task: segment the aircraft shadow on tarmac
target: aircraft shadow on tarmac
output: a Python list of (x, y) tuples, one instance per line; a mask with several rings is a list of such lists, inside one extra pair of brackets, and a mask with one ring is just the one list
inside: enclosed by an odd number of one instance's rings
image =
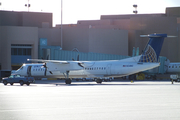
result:
[[(132, 82), (129, 80), (121, 80), (123, 81), (119, 80), (121, 81), (104, 82), (100, 83), (102, 84), (97, 84), (96, 82), (92, 81), (86, 81), (76, 82), (78, 81), (73, 82), (70, 84), (65, 84), (65, 83), (61, 81), (61, 82), (54, 81), (50, 82), (46, 82), (38, 83), (39, 84), (50, 84), (56, 86), (127, 86), (125, 85), (130, 86), (145, 85), (172, 85), (171, 81), (169, 80), (160, 80), (156, 81), (152, 80), (154, 81), (150, 80), (142, 81), (136, 80)], [(172, 84), (175, 85), (179, 85), (176, 83)]]
[[(100, 83), (102, 84), (97, 84), (96, 82), (92, 81), (77, 81), (79, 82), (75, 81), (75, 83), (73, 80), (72, 84), (66, 84), (62, 81), (38, 81), (34, 83), (33, 83), (28, 86), (25, 83), (23, 86), (32, 87), (36, 87), (41, 84), (41, 85), (46, 86), (46, 85), (50, 87), (49, 85), (51, 85), (51, 87), (60, 86), (137, 86), (141, 85), (146, 86), (153, 85), (180, 85), (176, 82), (174, 82), (174, 84), (169, 80), (156, 80), (158, 81), (152, 80), (148, 80), (142, 81), (136, 80), (132, 82), (129, 80), (121, 80), (123, 81), (119, 80), (121, 81), (104, 82)], [(13, 86), (21, 86), (20, 84), (14, 84)], [(13, 85), (8, 84), (7, 86), (11, 86)]]

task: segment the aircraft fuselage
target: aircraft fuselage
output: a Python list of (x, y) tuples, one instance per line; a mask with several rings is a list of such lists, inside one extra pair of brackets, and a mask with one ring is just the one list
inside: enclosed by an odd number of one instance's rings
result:
[[(118, 61), (113, 60), (115, 61), (96, 61), (86, 62), (86, 66), (82, 67), (80, 66), (76, 63), (69, 63), (72, 65), (62, 64), (56, 64), (48, 65), (47, 70), (46, 69), (43, 65), (44, 64), (23, 64), (23, 65), (20, 69), (16, 71), (16, 74), (20, 74), (26, 76), (42, 77), (63, 78), (67, 78), (66, 73), (66, 72), (69, 72), (69, 78), (82, 78), (87, 77), (91, 78), (110, 77), (119, 77), (124, 76), (135, 73), (147, 70), (148, 69), (153, 68), (159, 66), (159, 63), (147, 63), (129, 62), (121, 62), (121, 60), (116, 60)], [(67, 67), (70, 67), (68, 71)], [(70, 69), (74, 69), (75, 70), (70, 70)]]

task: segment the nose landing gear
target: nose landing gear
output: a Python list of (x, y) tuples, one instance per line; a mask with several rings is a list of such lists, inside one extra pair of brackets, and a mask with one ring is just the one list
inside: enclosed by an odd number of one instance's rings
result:
[(66, 73), (63, 73), (65, 78), (65, 83), (67, 84), (71, 84), (72, 81), (69, 77), (69, 72), (71, 71), (66, 71)]

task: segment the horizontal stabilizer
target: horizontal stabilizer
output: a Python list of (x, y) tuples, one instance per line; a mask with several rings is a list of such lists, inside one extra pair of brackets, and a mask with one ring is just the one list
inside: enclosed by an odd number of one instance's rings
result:
[(140, 35), (140, 37), (150, 37), (148, 38), (153, 37), (176, 37), (178, 36), (173, 36), (165, 34), (158, 34), (154, 33), (156, 34), (143, 35)]

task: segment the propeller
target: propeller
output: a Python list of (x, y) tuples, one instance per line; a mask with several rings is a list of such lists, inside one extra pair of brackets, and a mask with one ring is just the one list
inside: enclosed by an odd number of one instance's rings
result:
[[(81, 65), (82, 64), (78, 62), (78, 64), (80, 67), (85, 67)], [(77, 60), (78, 61), (79, 61), (79, 55), (78, 53)], [(74, 61), (75, 61), (73, 57), (72, 59)]]
[[(44, 76), (46, 76), (47, 72), (47, 65), (46, 64), (48, 63), (44, 63), (43, 66), (45, 69)], [(49, 72), (50, 74), (54, 74), (50, 71)]]
[(77, 64), (81, 67), (85, 67), (81, 65), (82, 64), (80, 63)]
[(79, 55), (78, 53), (77, 60), (78, 62), (79, 60)]
[(49, 72), (52, 74), (53, 74), (50, 70)]
[(44, 63), (43, 66), (45, 69), (44, 75), (46, 76), (47, 68), (46, 63)]
[(77, 60), (74, 60), (74, 58), (71, 59), (74, 61), (79, 61), (79, 55), (78, 53)]
[(49, 53), (46, 57), (46, 59), (44, 59), (42, 56), (41, 59), (43, 60), (49, 60)]

